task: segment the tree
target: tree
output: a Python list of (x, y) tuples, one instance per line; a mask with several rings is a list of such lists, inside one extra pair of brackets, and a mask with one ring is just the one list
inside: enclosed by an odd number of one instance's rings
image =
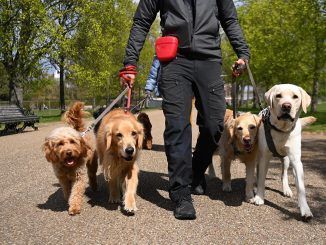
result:
[(85, 1), (81, 0), (74, 1), (64, 0), (45, 0), (47, 7), (48, 16), (52, 21), (54, 27), (51, 38), (53, 41), (53, 45), (50, 53), (48, 53), (49, 59), (51, 63), (60, 74), (60, 105), (61, 113), (65, 112), (65, 97), (64, 93), (65, 85), (65, 77), (66, 73), (67, 73), (71, 50), (71, 41), (76, 31), (76, 27), (78, 23), (80, 17), (80, 13)]
[[(238, 8), (239, 18), (251, 51), (251, 68), (257, 81), (258, 85), (266, 91), (270, 87), (275, 84), (282, 83), (291, 83), (299, 85), (308, 91), (312, 96), (313, 101), (312, 108), (316, 107), (318, 92), (318, 84), (325, 70), (325, 16), (323, 10), (325, 7), (325, 1), (311, 0), (300, 0), (296, 1), (274, 0), (275, 1), (263, 0), (258, 1), (250, 0), (245, 0), (242, 5)], [(231, 50), (225, 41), (223, 45), (227, 63), (230, 64)]]
[[(23, 101), (16, 101), (15, 91), (21, 91), (23, 83), (27, 83), (33, 76), (37, 72), (41, 69), (41, 65), (40, 61), (47, 51), (51, 44), (51, 41), (47, 38), (49, 31), (48, 21), (44, 4), (40, 1), (26, 0), (16, 1), (18, 0), (0, 0), (0, 60), (8, 80), (9, 93), (8, 96), (9, 102), (15, 102), (20, 103)], [(22, 96), (18, 95), (18, 97), (22, 100)]]
[[(73, 48), (74, 63), (72, 64), (70, 78), (88, 91), (90, 96), (95, 97), (112, 97), (118, 95), (120, 88), (118, 76), (118, 72), (121, 68), (125, 52), (125, 48), (129, 34), (136, 6), (132, 0), (101, 0), (99, 1), (89, 2), (84, 6), (81, 20), (76, 31)], [(145, 80), (143, 76), (147, 75), (153, 58), (154, 50), (153, 42), (148, 41), (154, 39), (158, 34), (157, 22), (153, 28), (143, 49), (138, 66), (137, 86), (142, 86)]]

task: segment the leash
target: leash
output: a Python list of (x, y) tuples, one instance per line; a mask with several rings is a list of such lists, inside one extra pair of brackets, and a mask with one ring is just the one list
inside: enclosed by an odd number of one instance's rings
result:
[(237, 88), (236, 79), (237, 77), (234, 72), (244, 70), (244, 68), (247, 68), (249, 79), (254, 89), (255, 93), (254, 93), (256, 97), (260, 110), (262, 110), (264, 109), (261, 102), (255, 80), (254, 80), (249, 64), (247, 60), (245, 60), (245, 65), (235, 64), (232, 74), (232, 94), (233, 116), (234, 120), (237, 116), (237, 102), (238, 104)]
[[(127, 87), (126, 87), (110, 105), (98, 116), (95, 120), (85, 131), (81, 132), (81, 137), (84, 137), (89, 131), (93, 130), (93, 129), (99, 122), (113, 107), (128, 91), (128, 96), (130, 92), (130, 96), (131, 94), (131, 88)], [(129, 106), (130, 108), (130, 103)]]
[(144, 108), (145, 102), (148, 98), (147, 94), (143, 99), (138, 102), (134, 107), (130, 109), (130, 112), (133, 112), (140, 104), (140, 110), (138, 111), (140, 111)]
[(249, 64), (247, 60), (245, 60), (246, 67), (248, 72), (249, 78), (255, 91), (255, 95), (257, 100), (257, 102), (261, 111), (262, 110), (264, 109), (261, 102), (258, 92), (258, 91), (255, 80), (254, 80)]

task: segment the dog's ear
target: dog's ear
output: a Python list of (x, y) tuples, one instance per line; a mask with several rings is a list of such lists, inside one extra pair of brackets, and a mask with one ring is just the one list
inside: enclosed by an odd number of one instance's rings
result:
[(84, 158), (85, 157), (87, 156), (88, 158), (91, 157), (92, 151), (91, 147), (90, 147), (84, 139), (85, 138), (81, 138), (80, 142), (81, 146), (81, 154)]
[(136, 125), (137, 129), (138, 136), (137, 141), (137, 148), (140, 149), (141, 149), (143, 145), (144, 135), (144, 129), (142, 124), (138, 122), (137, 123), (137, 127)]
[(226, 133), (227, 133), (228, 144), (231, 144), (233, 140), (234, 136), (234, 135), (235, 119), (231, 118), (232, 119), (229, 119), (225, 126), (226, 126), (226, 131), (227, 129)]
[(109, 150), (111, 146), (112, 140), (112, 131), (111, 124), (107, 124), (105, 129), (106, 135), (104, 136), (105, 138), (106, 146), (106, 150)]
[(305, 113), (307, 113), (307, 108), (310, 104), (311, 102), (311, 98), (305, 90), (300, 87), (299, 87), (301, 94), (301, 105), (304, 112)]
[(258, 129), (261, 123), (262, 119), (262, 118), (256, 115), (253, 115), (254, 118), (256, 122), (257, 129)]
[(273, 87), (267, 91), (264, 96), (266, 102), (270, 107), (271, 109), (273, 105), (273, 100), (274, 92), (275, 88)]
[(47, 138), (44, 144), (43, 144), (42, 148), (43, 152), (44, 150), (45, 156), (48, 162), (54, 163), (60, 161), (55, 153), (55, 143), (48, 139)]

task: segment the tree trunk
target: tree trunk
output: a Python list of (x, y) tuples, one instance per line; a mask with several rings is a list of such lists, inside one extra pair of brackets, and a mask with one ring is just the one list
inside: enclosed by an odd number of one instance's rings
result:
[(60, 59), (59, 69), (60, 75), (60, 107), (61, 113), (62, 115), (65, 111), (65, 103), (64, 86), (64, 60), (65, 60), (63, 56), (61, 56)]
[(322, 43), (318, 37), (318, 33), (315, 37), (316, 50), (315, 51), (315, 58), (314, 71), (313, 80), (312, 97), (311, 108), (311, 112), (317, 112), (318, 97), (319, 85), (319, 81), (322, 68), (323, 64), (324, 64), (322, 55), (323, 53), (322, 47)]

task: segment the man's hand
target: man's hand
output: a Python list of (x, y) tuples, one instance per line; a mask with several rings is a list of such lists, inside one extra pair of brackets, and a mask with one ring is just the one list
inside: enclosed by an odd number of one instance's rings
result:
[(148, 100), (152, 100), (153, 99), (152, 92), (149, 90), (145, 90), (145, 93)]
[(121, 86), (127, 86), (131, 88), (132, 88), (135, 81), (136, 76), (137, 74), (136, 67), (132, 65), (127, 65), (119, 71), (120, 82)]
[(237, 60), (232, 66), (232, 75), (235, 77), (237, 77), (241, 75), (246, 69), (246, 64), (244, 60), (240, 58), (240, 59)]

